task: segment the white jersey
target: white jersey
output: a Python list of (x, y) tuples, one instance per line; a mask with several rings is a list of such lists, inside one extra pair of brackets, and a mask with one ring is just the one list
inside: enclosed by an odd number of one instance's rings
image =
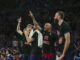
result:
[[(42, 47), (43, 41), (43, 37), (42, 33), (38, 30), (33, 31), (33, 29), (32, 29), (29, 35), (30, 39), (36, 31), (38, 34), (38, 47)], [(30, 43), (30, 45), (31, 45), (31, 44)]]
[(38, 47), (40, 47), (41, 48), (43, 44), (43, 37), (42, 33), (38, 30), (35, 30), (34, 33), (37, 32), (38, 34)]

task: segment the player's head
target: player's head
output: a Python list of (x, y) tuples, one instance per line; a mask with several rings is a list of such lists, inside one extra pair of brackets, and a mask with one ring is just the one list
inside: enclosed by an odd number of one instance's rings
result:
[(28, 31), (31, 31), (32, 27), (33, 27), (32, 24), (28, 24), (26, 27), (27, 32)]
[(54, 19), (57, 20), (64, 19), (64, 12), (62, 11), (57, 11), (55, 14)]
[(44, 28), (45, 31), (51, 30), (52, 29), (52, 25), (49, 23), (45, 23)]

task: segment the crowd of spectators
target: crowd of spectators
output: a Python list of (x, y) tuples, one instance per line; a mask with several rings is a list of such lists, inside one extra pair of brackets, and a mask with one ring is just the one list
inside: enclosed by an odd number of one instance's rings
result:
[(11, 48), (1, 48), (0, 51), (0, 60), (19, 60), (21, 57), (21, 52), (20, 54), (19, 50)]

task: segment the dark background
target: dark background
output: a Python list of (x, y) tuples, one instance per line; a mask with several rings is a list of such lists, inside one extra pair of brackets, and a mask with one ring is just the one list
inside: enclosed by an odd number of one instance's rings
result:
[(53, 17), (56, 11), (61, 10), (65, 12), (65, 19), (68, 23), (69, 21), (69, 23), (71, 27), (73, 32), (75, 31), (79, 31), (80, 29), (79, 30), (80, 24), (80, 0), (0, 0), (0, 34), (6, 34), (7, 36), (11, 36), (12, 33), (13, 35), (16, 34), (17, 19), (20, 15), (21, 16), (23, 20), (22, 24), (21, 25), (22, 29), (27, 25), (25, 24), (32, 23), (32, 20), (28, 15), (29, 10), (31, 10), (34, 14), (37, 20), (40, 24), (42, 26), (45, 24), (43, 23), (50, 21), (48, 22), (53, 22)]

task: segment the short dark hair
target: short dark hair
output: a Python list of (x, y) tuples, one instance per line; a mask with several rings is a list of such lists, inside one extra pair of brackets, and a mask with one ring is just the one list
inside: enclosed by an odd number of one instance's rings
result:
[(56, 12), (60, 15), (61, 19), (64, 19), (64, 12), (62, 11), (58, 11)]

